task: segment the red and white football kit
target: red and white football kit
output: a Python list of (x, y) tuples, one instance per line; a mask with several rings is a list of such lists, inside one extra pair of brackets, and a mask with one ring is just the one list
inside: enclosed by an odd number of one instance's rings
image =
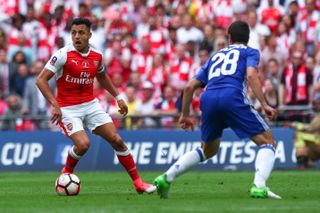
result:
[(87, 53), (80, 53), (71, 44), (59, 50), (54, 54), (46, 64), (45, 68), (55, 73), (57, 84), (57, 96), (56, 98), (62, 112), (62, 121), (60, 125), (67, 136), (69, 136), (76, 132), (84, 129), (84, 124), (92, 132), (95, 128), (104, 124), (112, 122), (112, 120), (108, 114), (104, 111), (98, 101), (94, 96), (93, 91), (93, 85), (94, 79), (97, 73), (100, 73), (105, 71), (102, 54), (98, 51), (91, 47)]
[[(103, 62), (103, 57), (101, 53), (90, 47), (89, 51), (84, 54), (77, 51), (72, 45), (68, 45), (55, 53), (48, 62), (45, 67), (55, 73), (56, 77), (58, 90), (57, 99), (62, 112), (62, 121), (60, 124), (67, 136), (79, 131), (83, 130), (85, 125), (92, 132), (95, 128), (104, 124), (112, 122), (111, 118), (102, 108), (98, 100), (94, 97), (93, 88), (94, 79), (97, 73), (101, 73), (105, 70)], [(137, 192), (141, 193), (145, 192), (150, 193), (156, 190), (155, 186), (143, 182), (139, 176), (132, 156), (129, 149), (125, 151), (115, 151), (118, 159), (131, 178)], [(61, 173), (73, 173), (75, 167), (82, 156), (77, 155), (74, 151), (74, 148), (71, 148), (68, 154), (65, 167), (62, 169)]]

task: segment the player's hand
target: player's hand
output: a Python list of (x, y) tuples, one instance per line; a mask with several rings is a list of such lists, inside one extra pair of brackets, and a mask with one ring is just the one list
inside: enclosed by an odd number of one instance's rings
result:
[(60, 123), (62, 118), (62, 114), (61, 110), (59, 106), (55, 106), (51, 111), (51, 114), (50, 119), (52, 123), (56, 125)]
[(192, 130), (193, 132), (194, 128), (194, 119), (192, 117), (188, 116), (188, 117), (181, 115), (179, 119), (179, 123), (181, 128), (187, 131), (190, 130)]
[(264, 105), (266, 106), (262, 106), (263, 109), (266, 115), (269, 120), (275, 120), (277, 117), (277, 110), (268, 105)]
[(117, 99), (117, 103), (119, 108), (118, 112), (122, 115), (124, 116), (127, 115), (128, 111), (128, 108), (124, 100), (122, 99), (118, 100)]

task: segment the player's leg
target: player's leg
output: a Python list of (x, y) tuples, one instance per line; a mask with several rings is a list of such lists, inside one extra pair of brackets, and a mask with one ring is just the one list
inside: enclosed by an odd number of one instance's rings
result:
[(272, 171), (275, 159), (275, 143), (272, 134), (271, 130), (269, 130), (255, 136), (251, 137), (251, 140), (255, 142), (259, 147), (259, 149), (256, 158), (255, 165), (255, 169), (254, 184), (250, 191), (251, 196), (255, 198), (264, 198), (268, 197), (281, 199), (281, 197), (277, 195), (270, 191), (270, 189), (265, 185)]
[(62, 170), (61, 172), (64, 173), (74, 173), (74, 169), (79, 161), (89, 148), (90, 144), (90, 141), (85, 131), (83, 130), (82, 130), (72, 134), (70, 137), (72, 140), (74, 144), (75, 145), (71, 147), (68, 153), (68, 154), (65, 166)]
[[(254, 197), (270, 197), (274, 195), (266, 186), (266, 182), (269, 177), (273, 167), (275, 156), (275, 142), (271, 131), (269, 126), (254, 108), (247, 104), (247, 101), (239, 100), (232, 103), (232, 107), (226, 114), (225, 121), (235, 132), (240, 138), (249, 138), (256, 143), (259, 147), (255, 162), (255, 172), (254, 185), (251, 190), (251, 195)], [(255, 191), (260, 191), (256, 193)]]
[(78, 162), (85, 153), (89, 147), (90, 141), (87, 135), (84, 130), (83, 123), (81, 118), (83, 114), (83, 109), (78, 106), (72, 106), (70, 107), (65, 107), (61, 108), (62, 114), (62, 120), (59, 125), (62, 129), (65, 135), (70, 138), (73, 142), (74, 146), (72, 146), (68, 152), (68, 156), (67, 157), (65, 166), (61, 172), (64, 173), (73, 173), (76, 166)]
[(186, 153), (182, 156), (163, 174), (157, 177), (154, 181), (154, 182), (157, 187), (158, 193), (160, 196), (160, 198), (167, 198), (171, 183), (173, 182), (175, 178), (189, 171), (201, 162), (214, 156), (218, 151), (220, 143), (220, 139), (215, 139), (215, 140), (207, 142), (202, 142), (201, 146), (196, 149)]
[(100, 126), (99, 126), (93, 130), (93, 133), (99, 135), (107, 141), (108, 141), (115, 151), (116, 154), (120, 163), (125, 169), (131, 178), (135, 187), (136, 191), (139, 193), (148, 192), (146, 193), (151, 193), (155, 191), (156, 187), (150, 184), (143, 182), (139, 175), (133, 158), (129, 150), (124, 142), (118, 133), (113, 123), (111, 122), (112, 123), (107, 123)]
[(187, 153), (186, 153), (181, 157), (168, 169), (166, 173), (168, 182), (173, 182), (175, 178), (190, 170), (201, 162), (214, 156), (217, 152), (219, 147), (220, 142), (220, 138), (215, 140), (207, 142), (202, 142), (200, 147)]
[(138, 172), (136, 171), (132, 156), (131, 156), (130, 152), (120, 136), (117, 132), (115, 127), (114, 127), (113, 123), (109, 123), (100, 126), (96, 128), (93, 132), (95, 134), (99, 135), (103, 138), (108, 142), (109, 142), (112, 147), (115, 151), (120, 163), (122, 164), (127, 171), (133, 181), (139, 178)]
[(256, 157), (255, 166), (255, 170), (254, 184), (258, 187), (264, 187), (266, 186), (266, 182), (270, 175), (273, 167), (275, 154), (275, 144), (272, 135), (271, 131), (265, 131), (264, 133), (254, 136), (250, 139), (253, 141), (259, 146), (259, 149)]
[(157, 191), (161, 198), (167, 198), (170, 185), (174, 180), (178, 176), (190, 170), (201, 162), (213, 156), (217, 153), (220, 144), (220, 140), (223, 130), (226, 126), (222, 119), (223, 115), (217, 106), (219, 104), (219, 100), (215, 98), (215, 93), (211, 94), (204, 93), (201, 98), (201, 108), (202, 112), (201, 121), (201, 138), (202, 142), (201, 147), (186, 153), (177, 160), (166, 172), (155, 179), (154, 182), (157, 187)]
[(131, 178), (134, 184), (136, 189), (138, 193), (146, 192), (150, 193), (156, 190), (155, 186), (148, 184), (144, 183), (139, 176), (135, 163), (131, 154), (126, 145), (120, 136), (119, 136), (110, 116), (104, 111), (100, 105), (97, 100), (94, 100), (87, 106), (86, 111), (85, 122), (88, 129), (95, 134), (100, 136), (108, 142), (109, 142), (115, 151), (116, 154), (121, 165), (124, 167)]

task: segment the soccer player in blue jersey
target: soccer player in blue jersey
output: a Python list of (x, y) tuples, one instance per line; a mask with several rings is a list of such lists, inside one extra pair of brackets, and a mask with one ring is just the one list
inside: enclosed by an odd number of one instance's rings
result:
[(184, 90), (184, 92), (181, 115), (179, 121), (181, 128), (188, 130), (193, 130), (194, 126), (193, 120), (189, 113), (190, 104), (195, 90), (200, 87), (207, 87), (201, 98), (202, 121), (201, 132), (201, 136), (202, 142), (200, 147), (185, 154), (176, 162), (163, 174), (157, 177), (154, 181), (161, 198), (167, 198), (170, 186), (176, 177), (188, 171), (201, 162), (214, 156), (218, 151), (223, 130), (229, 126), (240, 138), (249, 138), (256, 143), (259, 147), (255, 163), (255, 175), (253, 185), (250, 191), (251, 197), (256, 198), (274, 198), (281, 199), (281, 197), (270, 191), (270, 189), (266, 186), (266, 182), (272, 170), (275, 157), (275, 143), (269, 126), (264, 120), (250, 104), (246, 94), (247, 84), (249, 85), (260, 102), (263, 110), (270, 120), (276, 119), (277, 111), (268, 105), (263, 95), (257, 70), (260, 56), (258, 50), (251, 48), (247, 46), (250, 31), (247, 23), (242, 21), (234, 21), (228, 29), (230, 45), (212, 55), (194, 78), (190, 80)]

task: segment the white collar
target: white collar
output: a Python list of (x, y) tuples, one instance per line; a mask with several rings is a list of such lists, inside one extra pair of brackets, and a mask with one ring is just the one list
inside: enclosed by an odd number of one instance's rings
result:
[(89, 52), (85, 53), (79, 52), (73, 45), (71, 42), (70, 47), (71, 45), (71, 50), (73, 50), (77, 52), (83, 57), (87, 57), (91, 51), (92, 49), (92, 48), (90, 45), (88, 51)]

